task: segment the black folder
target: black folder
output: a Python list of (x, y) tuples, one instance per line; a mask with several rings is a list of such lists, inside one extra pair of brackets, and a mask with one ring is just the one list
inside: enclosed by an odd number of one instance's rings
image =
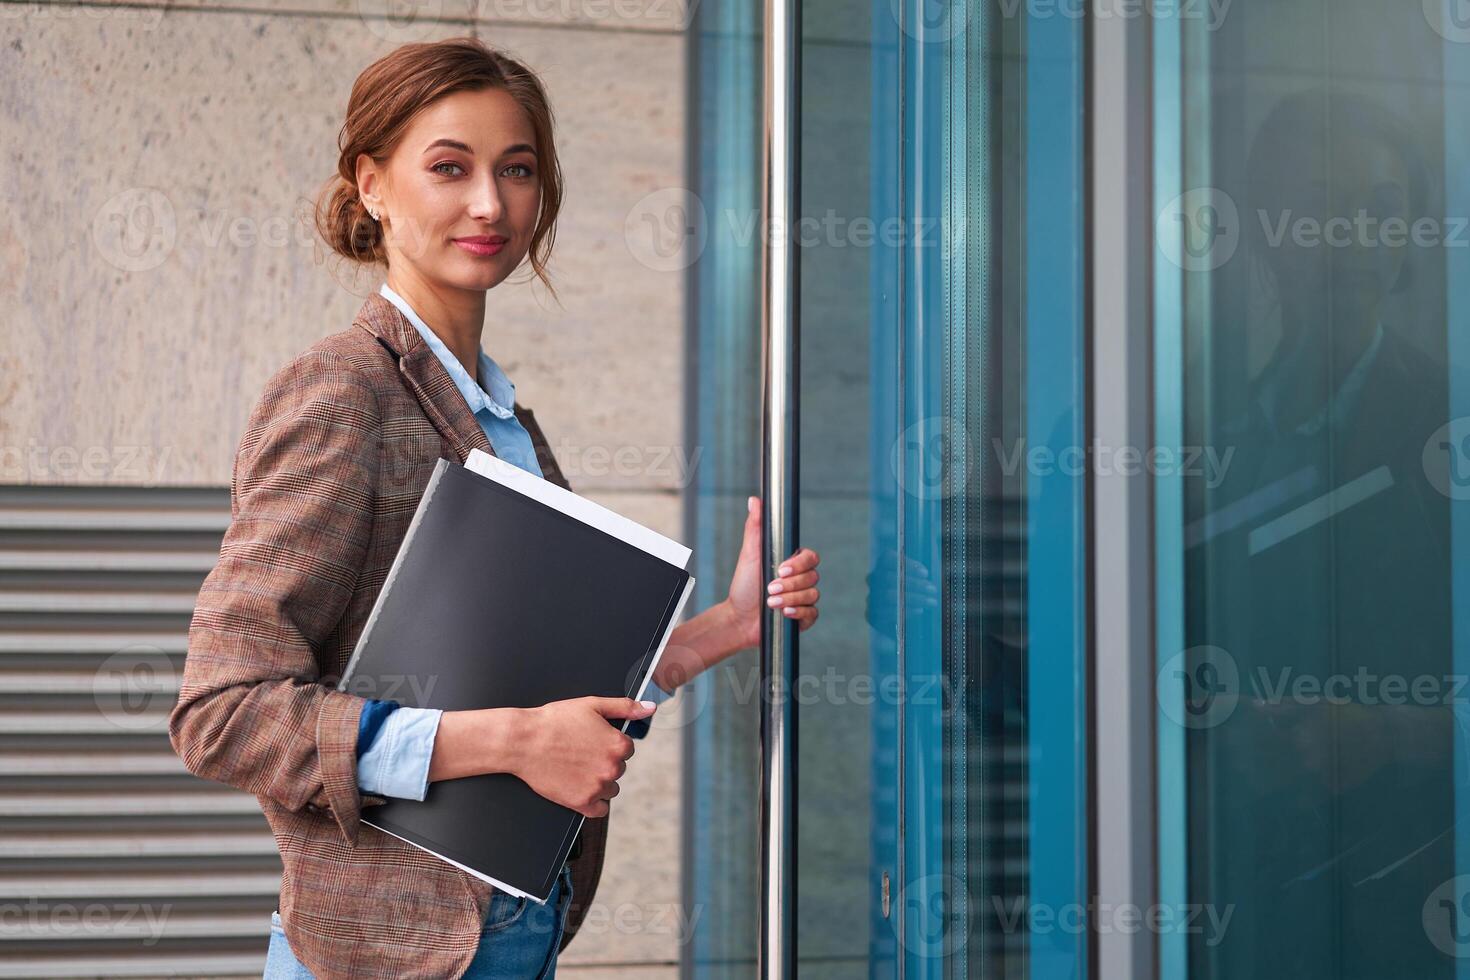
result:
[[(338, 688), (410, 706), (457, 710), (544, 704), (587, 695), (641, 697), (695, 582), (687, 570), (688, 549), (618, 514), (476, 449), (465, 467), (442, 458), (436, 466)], [(516, 775), (496, 773), (430, 783), (424, 802), (395, 798), (363, 810), (362, 821), (418, 846), (511, 893), (545, 903), (585, 818), (579, 813), (539, 795)], [(624, 731), (628, 720), (609, 720)]]

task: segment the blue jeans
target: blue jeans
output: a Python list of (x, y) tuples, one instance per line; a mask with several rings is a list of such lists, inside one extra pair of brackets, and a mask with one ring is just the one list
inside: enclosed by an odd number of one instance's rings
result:
[[(570, 864), (566, 864), (544, 905), (497, 890), (492, 896), (475, 956), (460, 980), (550, 980), (554, 977), (557, 955), (573, 891)], [(273, 912), (270, 940), (263, 980), (314, 980), (313, 974), (295, 957), (286, 939), (279, 912)]]

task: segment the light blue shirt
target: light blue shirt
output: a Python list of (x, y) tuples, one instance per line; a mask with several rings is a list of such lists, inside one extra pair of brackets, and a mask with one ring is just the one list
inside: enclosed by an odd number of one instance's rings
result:
[[(483, 350), (478, 352), (478, 376), (486, 382), (489, 390), (471, 379), (458, 360), (399, 294), (383, 284), (379, 291), (405, 315), (439, 359), (467, 403), (498, 457), (543, 478), (530, 436), (514, 415), (514, 386), (501, 369)], [(432, 751), (442, 711), (404, 706), (389, 713), (368, 749), (359, 757), (357, 767), (358, 786), (363, 793), (423, 801), (426, 795)], [(674, 696), (651, 682), (644, 698), (659, 703)], [(626, 734), (639, 739), (646, 733), (647, 724), (632, 722)]]
[(543, 476), (529, 435), (514, 414), (515, 386), (496, 362), (481, 349), (477, 354), (478, 376), (484, 387), (469, 376), (461, 363), (401, 296), (384, 283), (379, 292), (397, 307), (411, 323), (442, 364), (476, 418), (498, 457), (538, 476)]

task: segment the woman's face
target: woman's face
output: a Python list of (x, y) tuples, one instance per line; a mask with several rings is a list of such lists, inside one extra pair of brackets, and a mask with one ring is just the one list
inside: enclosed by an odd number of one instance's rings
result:
[(519, 266), (528, 251), (540, 206), (540, 179), (533, 127), (511, 95), (501, 89), (455, 92), (419, 111), (383, 168), (363, 154), (358, 161), (358, 185), (365, 200), (374, 201), (384, 229), (390, 267), (423, 280), (466, 290), (486, 290), (500, 283)]

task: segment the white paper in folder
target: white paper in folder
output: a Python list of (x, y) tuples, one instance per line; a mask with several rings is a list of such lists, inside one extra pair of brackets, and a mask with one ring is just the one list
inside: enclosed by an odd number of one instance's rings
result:
[(603, 506), (477, 448), (472, 448), (465, 463), (466, 468), (511, 489), (541, 501), (561, 512), (608, 533), (679, 568), (686, 569), (692, 550), (679, 543)]

